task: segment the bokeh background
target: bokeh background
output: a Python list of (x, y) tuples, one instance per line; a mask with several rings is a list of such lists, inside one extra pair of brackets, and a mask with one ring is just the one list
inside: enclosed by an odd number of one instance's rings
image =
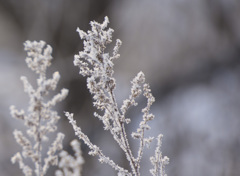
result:
[[(122, 166), (128, 167), (124, 156), (109, 134), (103, 130), (100, 122), (93, 115), (92, 99), (86, 88), (85, 79), (78, 74), (78, 68), (73, 66), (73, 56), (82, 50), (82, 42), (76, 32), (77, 26), (86, 31), (90, 28), (89, 21), (94, 20), (101, 23), (106, 15), (110, 20), (110, 27), (115, 30), (113, 40), (120, 38), (123, 44), (120, 50), (121, 58), (115, 61), (115, 76), (117, 83), (116, 95), (120, 106), (130, 93), (130, 82), (139, 71), (143, 71), (155, 97), (156, 101), (152, 108), (152, 112), (156, 115), (155, 121), (151, 124), (153, 130), (147, 134), (155, 137), (159, 132), (164, 134), (162, 152), (170, 158), (170, 163), (166, 168), (168, 176), (240, 176), (240, 170), (240, 11), (240, 1), (235, 0), (102, 0), (7, 0), (0, 0), (0, 107), (0, 176), (23, 175), (17, 165), (12, 165), (9, 160), (13, 154), (21, 149), (16, 143), (11, 132), (15, 129), (24, 129), (21, 123), (10, 116), (8, 107), (13, 104), (20, 108), (27, 109), (28, 103), (28, 97), (23, 91), (20, 75), (26, 75), (33, 84), (36, 77), (27, 67), (25, 63), (26, 54), (23, 50), (23, 41), (28, 40), (44, 40), (53, 47), (54, 60), (48, 74), (50, 76), (57, 69), (61, 75), (58, 91), (63, 87), (68, 88), (70, 92), (66, 100), (56, 107), (62, 117), (58, 129), (66, 134), (63, 147), (70, 152), (69, 142), (75, 138), (73, 131), (63, 114), (63, 111), (69, 111), (74, 113), (78, 123), (93, 142), (101, 147), (104, 153)], [(99, 164), (96, 158), (87, 157), (88, 148), (82, 144), (85, 160), (83, 175), (96, 176), (117, 175), (110, 167), (104, 164)], [(145, 99), (139, 98), (139, 108), (131, 108), (128, 115), (132, 119), (132, 123), (127, 128), (129, 132), (135, 130), (141, 118), (140, 110), (146, 103)], [(145, 153), (141, 168), (143, 175), (149, 175), (150, 163), (148, 157), (153, 154), (156, 143), (152, 142), (151, 151)], [(137, 148), (137, 144), (131, 140), (131, 145)], [(53, 175), (54, 167), (47, 175)], [(110, 45), (110, 52), (114, 45)]]

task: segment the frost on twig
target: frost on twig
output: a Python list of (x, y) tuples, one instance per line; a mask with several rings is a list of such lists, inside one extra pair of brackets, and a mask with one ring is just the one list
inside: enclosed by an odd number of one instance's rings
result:
[(72, 156), (66, 151), (61, 151), (59, 155), (60, 156), (60, 160), (58, 166), (59, 168), (60, 169), (55, 172), (55, 176), (81, 176), (82, 168), (83, 163), (84, 165), (84, 160), (82, 156), (82, 152), (80, 146), (80, 142), (76, 139), (71, 142), (71, 145), (74, 152), (74, 156)]
[(101, 163), (106, 163), (110, 165), (113, 168), (119, 173), (120, 173), (125, 176), (131, 176), (131, 174), (126, 170), (119, 166), (113, 161), (108, 157), (105, 156), (100, 149), (89, 140), (88, 136), (84, 134), (81, 130), (81, 128), (77, 126), (76, 122), (73, 118), (73, 114), (71, 113), (65, 112), (65, 114), (68, 118), (69, 122), (72, 126), (75, 132), (75, 135), (79, 137), (79, 139), (83, 140), (84, 142), (90, 149), (89, 155), (96, 156), (98, 156)]
[[(119, 108), (116, 101), (114, 91), (116, 87), (115, 79), (113, 76), (113, 72), (114, 60), (120, 57), (118, 53), (120, 47), (122, 43), (118, 38), (116, 44), (113, 50), (112, 56), (108, 53), (105, 52), (107, 45), (112, 42), (112, 37), (113, 29), (109, 28), (107, 30), (107, 25), (109, 21), (108, 17), (105, 17), (104, 22), (101, 24), (94, 21), (90, 22), (92, 29), (86, 32), (82, 31), (78, 27), (77, 31), (79, 34), (81, 39), (83, 39), (84, 49), (74, 56), (74, 65), (79, 67), (81, 76), (87, 76), (87, 86), (93, 97), (93, 104), (98, 110), (102, 111), (102, 115), (96, 112), (93, 115), (102, 121), (104, 129), (109, 131), (113, 137), (125, 154), (132, 171), (128, 171), (116, 165), (113, 161), (106, 157), (98, 147), (92, 144), (86, 135), (81, 130), (73, 119), (73, 114), (65, 113), (73, 127), (75, 134), (91, 149), (90, 154), (98, 156), (100, 161), (108, 164), (118, 171), (118, 175), (131, 175), (140, 176), (140, 164), (145, 146), (149, 146), (154, 137), (145, 137), (145, 131), (151, 129), (147, 122), (154, 119), (154, 115), (150, 113), (150, 107), (155, 100), (151, 93), (149, 85), (145, 83), (145, 77), (143, 72), (139, 72), (137, 76), (133, 79), (132, 84), (131, 93), (128, 99), (124, 101), (122, 106)], [(132, 137), (139, 140), (139, 147), (137, 157), (133, 156), (133, 150), (130, 146), (128, 137), (126, 131), (125, 126), (131, 122), (131, 120), (125, 116), (127, 110), (132, 106), (137, 106), (136, 98), (142, 94), (147, 100), (147, 106), (142, 110), (143, 114), (143, 118), (139, 125), (137, 131), (132, 133)], [(160, 165), (156, 165), (157, 169), (163, 168), (160, 162)]]
[(162, 140), (163, 135), (160, 134), (157, 139), (157, 147), (155, 151), (155, 155), (151, 157), (150, 156), (150, 160), (152, 164), (154, 167), (154, 168), (150, 170), (151, 174), (154, 176), (167, 176), (167, 174), (165, 174), (165, 167), (168, 163), (169, 165), (169, 158), (166, 156), (163, 157), (162, 154), (161, 150)]
[(47, 101), (43, 98), (48, 94), (50, 90), (55, 90), (60, 77), (59, 73), (55, 72), (52, 77), (53, 78), (47, 79), (46, 76), (46, 69), (51, 65), (52, 55), (51, 57), (52, 48), (43, 41), (38, 42), (34, 41), (35, 42), (26, 41), (24, 44), (27, 55), (26, 62), (29, 68), (33, 71), (39, 76), (37, 80), (37, 87), (35, 90), (29, 82), (27, 78), (23, 76), (21, 77), (24, 87), (24, 91), (28, 94), (29, 98), (29, 107), (27, 113), (23, 110), (18, 111), (14, 106), (10, 106), (11, 115), (15, 118), (23, 121), (25, 126), (27, 127), (26, 134), (18, 130), (14, 130), (13, 134), (17, 142), (22, 148), (22, 152), (15, 154), (12, 158), (12, 163), (18, 162), (20, 167), (25, 175), (31, 176), (33, 171), (30, 167), (24, 164), (23, 158), (30, 158), (35, 166), (35, 175), (40, 176), (45, 175), (50, 165), (57, 165), (58, 161), (57, 155), (55, 155), (56, 152), (62, 149), (62, 141), (64, 137), (63, 133), (58, 133), (56, 139), (52, 143), (48, 150), (46, 158), (44, 158), (44, 164), (42, 154), (43, 146), (43, 142), (48, 141), (48, 133), (56, 131), (57, 127), (56, 124), (60, 117), (58, 115), (56, 111), (51, 108), (61, 101), (66, 97), (68, 93), (68, 89), (62, 89), (61, 92), (54, 96), (51, 100)]

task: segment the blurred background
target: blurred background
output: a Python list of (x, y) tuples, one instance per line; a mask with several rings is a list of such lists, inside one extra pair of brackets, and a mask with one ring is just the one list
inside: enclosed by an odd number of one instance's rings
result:
[[(64, 148), (70, 152), (69, 142), (75, 138), (72, 128), (64, 116), (62, 111), (69, 111), (74, 113), (78, 124), (94, 143), (101, 147), (104, 153), (122, 166), (128, 168), (123, 154), (107, 132), (103, 130), (100, 121), (93, 116), (94, 109), (92, 105), (92, 99), (86, 88), (86, 80), (78, 74), (78, 68), (73, 66), (73, 56), (82, 50), (82, 42), (76, 32), (77, 26), (86, 31), (90, 29), (89, 22), (93, 20), (102, 22), (106, 15), (110, 20), (110, 27), (114, 29), (113, 44), (109, 46), (110, 53), (117, 38), (121, 39), (123, 44), (120, 50), (121, 57), (115, 61), (115, 77), (117, 81), (116, 95), (120, 106), (130, 93), (130, 82), (139, 71), (143, 71), (155, 97), (156, 101), (152, 108), (152, 112), (156, 115), (155, 121), (151, 123), (152, 130), (148, 132), (148, 136), (156, 136), (160, 133), (164, 134), (162, 153), (170, 158), (170, 163), (166, 168), (168, 176), (240, 176), (240, 170), (240, 10), (240, 1), (235, 0), (102, 0), (17, 0), (0, 0), (0, 100), (0, 176), (23, 175), (17, 165), (12, 165), (9, 158), (22, 149), (14, 141), (12, 133), (14, 129), (24, 129), (22, 123), (12, 118), (9, 112), (9, 106), (14, 104), (19, 109), (28, 109), (28, 97), (23, 91), (23, 87), (19, 77), (25, 74), (35, 86), (36, 75), (28, 69), (25, 60), (26, 54), (23, 50), (23, 42), (27, 40), (44, 40), (53, 47), (53, 61), (48, 73), (50, 77), (54, 71), (59, 71), (61, 75), (58, 91), (62, 88), (68, 88), (70, 92), (66, 100), (59, 104), (56, 108), (62, 117), (60, 121), (58, 130), (65, 133)], [(83, 175), (97, 176), (116, 175), (112, 168), (104, 164), (99, 164), (96, 158), (88, 157), (88, 149), (83, 143), (82, 148), (86, 162), (84, 166)], [(141, 108), (145, 106), (147, 101), (143, 98), (139, 98), (139, 108), (131, 108), (127, 115), (133, 120), (126, 130), (130, 132), (136, 129), (141, 118)], [(153, 142), (149, 151), (145, 153), (141, 168), (143, 175), (150, 175), (149, 171), (151, 167), (148, 157), (153, 155), (156, 143)], [(132, 146), (138, 148), (136, 141), (130, 140)], [(54, 168), (47, 173), (53, 176)]]

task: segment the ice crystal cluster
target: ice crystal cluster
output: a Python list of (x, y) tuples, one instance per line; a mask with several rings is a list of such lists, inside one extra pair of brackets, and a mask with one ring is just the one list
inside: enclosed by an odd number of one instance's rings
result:
[(26, 77), (22, 76), (21, 79), (23, 83), (24, 87), (24, 91), (28, 94), (29, 98), (29, 107), (27, 111), (22, 110), (18, 110), (13, 106), (10, 107), (11, 112), (12, 116), (18, 119), (23, 121), (27, 129), (25, 135), (22, 131), (16, 130), (13, 133), (16, 140), (18, 144), (22, 147), (22, 151), (15, 154), (12, 158), (13, 163), (17, 162), (23, 173), (27, 176), (31, 176), (33, 171), (31, 167), (24, 163), (24, 158), (30, 158), (35, 166), (35, 175), (42, 176), (46, 174), (49, 166), (58, 164), (58, 158), (56, 152), (62, 150), (62, 141), (64, 137), (64, 134), (58, 133), (56, 138), (48, 148), (47, 155), (44, 159), (43, 163), (43, 150), (44, 144), (48, 139), (48, 133), (56, 131), (57, 127), (56, 124), (60, 117), (58, 115), (56, 111), (51, 108), (61, 101), (66, 97), (68, 93), (68, 89), (62, 89), (61, 92), (54, 96), (51, 100), (47, 101), (46, 102), (45, 97), (49, 92), (51, 90), (55, 90), (59, 80), (60, 76), (58, 72), (53, 73), (52, 79), (46, 79), (46, 69), (50, 66), (52, 58), (51, 54), (53, 49), (43, 41), (38, 42), (34, 41), (35, 42), (26, 41), (24, 44), (28, 57), (26, 58), (26, 62), (29, 68), (33, 71), (39, 76), (37, 80), (37, 87), (36, 89), (31, 85)]
[[(99, 110), (93, 114), (103, 123), (103, 128), (111, 133), (112, 136), (124, 153), (131, 169), (129, 170), (118, 165), (110, 158), (105, 155), (99, 147), (91, 142), (87, 135), (85, 135), (74, 119), (72, 113), (66, 112), (65, 113), (76, 134), (90, 149), (89, 154), (93, 156), (97, 156), (101, 163), (106, 163), (116, 170), (118, 176), (140, 176), (141, 162), (145, 147), (149, 147), (154, 138), (145, 136), (145, 132), (150, 129), (148, 122), (154, 119), (154, 115), (150, 112), (150, 108), (155, 100), (151, 92), (149, 84), (145, 83), (145, 76), (143, 72), (139, 72), (132, 82), (131, 93), (121, 106), (118, 106), (115, 96), (116, 82), (113, 73), (114, 60), (120, 57), (118, 53), (122, 42), (118, 39), (111, 55), (105, 52), (107, 45), (112, 42), (112, 37), (113, 29), (107, 27), (109, 20), (106, 16), (104, 22), (101, 24), (94, 21), (90, 23), (92, 28), (89, 32), (84, 32), (78, 28), (77, 31), (84, 42), (84, 50), (74, 57), (74, 65), (79, 67), (81, 76), (87, 76), (87, 86), (90, 92), (93, 96), (93, 105)], [(80, 176), (84, 161), (81, 150), (79, 141), (75, 140), (70, 143), (76, 155), (72, 156), (63, 150), (62, 142), (65, 135), (59, 132), (54, 140), (45, 145), (48, 138), (49, 133), (57, 130), (57, 124), (59, 117), (56, 111), (52, 110), (55, 105), (66, 97), (68, 93), (68, 89), (63, 89), (50, 100), (45, 99), (50, 90), (54, 91), (58, 83), (60, 76), (58, 72), (53, 73), (52, 78), (46, 79), (46, 69), (51, 65), (52, 55), (52, 48), (43, 41), (37, 42), (26, 41), (24, 44), (27, 55), (26, 62), (29, 68), (39, 76), (37, 80), (37, 86), (35, 90), (26, 77), (21, 77), (24, 87), (24, 91), (29, 95), (29, 107), (27, 111), (22, 110), (18, 110), (13, 106), (10, 107), (12, 116), (23, 121), (26, 128), (25, 132), (17, 130), (13, 132), (17, 143), (22, 147), (22, 151), (15, 154), (12, 158), (12, 163), (18, 163), (20, 168), (25, 176), (45, 176), (49, 167), (56, 164), (58, 168), (54, 175), (58, 176)], [(142, 118), (137, 129), (130, 134), (127, 134), (126, 127), (132, 120), (126, 117), (126, 113), (131, 106), (137, 106), (136, 98), (142, 95), (147, 99), (146, 107), (142, 109)], [(154, 167), (149, 172), (154, 176), (166, 176), (165, 171), (165, 166), (169, 161), (168, 157), (162, 156), (161, 147), (163, 134), (159, 134), (157, 138), (157, 146), (155, 150), (154, 156), (150, 157), (150, 161)], [(129, 143), (130, 137), (139, 141), (139, 149), (132, 148)], [(25, 163), (25, 159), (30, 159), (34, 166)], [(48, 148), (45, 154), (43, 148)], [(133, 153), (137, 153), (135, 157)]]
[[(93, 96), (93, 104), (98, 110), (102, 111), (102, 115), (96, 112), (93, 115), (102, 121), (104, 129), (109, 131), (122, 150), (123, 150), (131, 167), (130, 171), (119, 166), (112, 160), (103, 154), (100, 148), (93, 144), (77, 125), (72, 113), (65, 113), (73, 127), (76, 135), (87, 144), (90, 149), (89, 155), (98, 156), (101, 163), (106, 163), (113, 167), (117, 172), (119, 176), (129, 175), (140, 176), (140, 166), (144, 148), (149, 146), (154, 138), (145, 136), (145, 132), (150, 129), (148, 122), (154, 119), (154, 115), (150, 111), (150, 107), (155, 100), (152, 94), (149, 86), (145, 81), (145, 77), (143, 72), (139, 72), (132, 82), (131, 94), (128, 99), (125, 100), (120, 108), (118, 107), (114, 92), (116, 86), (115, 79), (113, 76), (113, 61), (121, 56), (117, 53), (122, 43), (118, 38), (111, 57), (109, 53), (105, 53), (106, 46), (112, 42), (112, 37), (113, 29), (107, 27), (109, 21), (107, 16), (102, 24), (101, 24), (94, 21), (90, 22), (92, 29), (86, 32), (82, 31), (78, 27), (77, 31), (82, 39), (84, 40), (84, 50), (79, 52), (79, 54), (74, 57), (74, 65), (79, 67), (80, 71), (79, 73), (83, 76), (87, 76), (87, 86), (90, 92)], [(147, 99), (147, 103), (146, 107), (142, 109), (143, 117), (137, 130), (131, 134), (132, 138), (139, 140), (139, 146), (137, 156), (133, 156), (133, 150), (137, 150), (131, 148), (129, 144), (129, 139), (126, 131), (126, 127), (132, 120), (126, 117), (126, 111), (132, 106), (137, 106), (136, 98), (142, 94)], [(162, 136), (161, 134), (157, 138), (158, 142), (154, 156), (150, 158), (153, 168), (149, 172), (154, 176), (166, 176), (164, 168), (169, 161), (168, 157), (163, 157), (160, 149)]]

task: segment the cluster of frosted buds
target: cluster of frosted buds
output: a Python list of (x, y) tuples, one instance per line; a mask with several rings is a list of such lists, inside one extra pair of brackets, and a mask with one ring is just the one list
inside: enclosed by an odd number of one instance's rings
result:
[(169, 158), (166, 156), (163, 157), (162, 154), (161, 150), (162, 140), (163, 135), (161, 134), (159, 135), (158, 136), (157, 141), (158, 141), (156, 150), (155, 151), (155, 155), (151, 157), (150, 156), (150, 160), (152, 164), (154, 167), (154, 168), (150, 170), (150, 173), (154, 176), (167, 176), (167, 174), (165, 172), (165, 167), (168, 163), (169, 165)]
[(82, 170), (82, 165), (84, 164), (84, 160), (82, 156), (82, 152), (80, 147), (80, 143), (79, 141), (75, 139), (70, 143), (72, 148), (74, 152), (74, 156), (72, 156), (66, 151), (61, 151), (59, 155), (60, 157), (60, 161), (58, 165), (59, 168), (60, 169), (55, 172), (55, 176), (81, 176)]
[(15, 154), (12, 158), (12, 163), (18, 162), (20, 167), (25, 175), (30, 176), (32, 175), (32, 169), (23, 162), (23, 158), (30, 158), (35, 165), (35, 173), (37, 176), (41, 176), (45, 175), (50, 165), (57, 165), (58, 161), (58, 157), (54, 154), (58, 151), (62, 149), (62, 141), (64, 137), (63, 133), (58, 133), (56, 138), (49, 147), (46, 158), (44, 158), (44, 165), (42, 159), (43, 142), (46, 142), (48, 139), (48, 133), (56, 131), (57, 127), (56, 124), (60, 117), (58, 115), (56, 111), (52, 110), (53, 106), (57, 103), (61, 101), (66, 97), (68, 93), (68, 89), (63, 89), (49, 101), (44, 101), (44, 97), (48, 94), (50, 90), (55, 90), (60, 77), (58, 72), (53, 73), (52, 78), (46, 80), (46, 71), (48, 66), (50, 66), (52, 58), (51, 54), (53, 49), (43, 41), (38, 42), (34, 41), (35, 42), (26, 41), (24, 44), (27, 55), (26, 62), (29, 68), (33, 70), (39, 76), (37, 80), (37, 87), (35, 90), (26, 77), (22, 76), (21, 79), (24, 85), (24, 91), (28, 94), (29, 98), (29, 107), (27, 113), (23, 110), (18, 111), (13, 105), (10, 108), (12, 116), (23, 121), (25, 126), (27, 127), (26, 135), (22, 132), (16, 129), (13, 134), (18, 144), (22, 146), (22, 152)]
[[(150, 107), (155, 100), (151, 93), (149, 85), (145, 83), (145, 77), (143, 72), (139, 72), (137, 76), (133, 79), (132, 84), (131, 93), (128, 99), (124, 101), (121, 108), (118, 107), (115, 97), (114, 91), (116, 86), (115, 79), (113, 76), (113, 60), (119, 57), (118, 51), (122, 43), (118, 38), (111, 57), (109, 53), (105, 53), (106, 46), (111, 42), (113, 30), (112, 28), (107, 29), (107, 25), (109, 21), (107, 16), (102, 24), (101, 24), (94, 21), (90, 23), (92, 28), (86, 32), (82, 31), (78, 27), (77, 32), (79, 32), (80, 38), (84, 40), (84, 50), (79, 52), (79, 54), (74, 57), (74, 65), (79, 67), (81, 76), (87, 76), (87, 86), (90, 92), (93, 96), (93, 104), (97, 109), (102, 110), (103, 114), (101, 115), (95, 112), (94, 115), (101, 120), (104, 126), (104, 129), (110, 131), (114, 139), (124, 152), (131, 167), (131, 172), (128, 171), (120, 167), (105, 157), (99, 148), (91, 143), (87, 136), (82, 132), (80, 127), (77, 127), (75, 120), (73, 120), (73, 114), (65, 113), (74, 129), (76, 135), (91, 149), (90, 154), (93, 155), (98, 155), (100, 162), (104, 162), (112, 166), (116, 171), (117, 169), (119, 175), (131, 175), (140, 176), (140, 163), (143, 153), (144, 146), (149, 146), (153, 138), (151, 137), (145, 137), (145, 131), (151, 129), (147, 122), (154, 119), (154, 115), (150, 113)], [(133, 151), (130, 147), (125, 127), (131, 120), (125, 117), (127, 110), (132, 106), (136, 106), (137, 102), (134, 100), (142, 94), (147, 100), (147, 106), (142, 110), (143, 114), (143, 119), (140, 123), (137, 131), (132, 133), (132, 137), (140, 141), (137, 158), (133, 156)]]
[(114, 71), (113, 70), (113, 60), (119, 57), (118, 51), (121, 45), (121, 41), (117, 40), (113, 51), (113, 55), (111, 56), (107, 53), (104, 52), (107, 44), (112, 42), (111, 38), (112, 38), (113, 29), (109, 28), (108, 30), (105, 30), (109, 21), (106, 16), (102, 25), (96, 22), (91, 22), (92, 30), (86, 33), (78, 28), (77, 30), (80, 36), (84, 41), (84, 51), (80, 51), (78, 55), (75, 55), (74, 61), (74, 65), (79, 67), (80, 71), (80, 74), (84, 76), (88, 76), (87, 81), (87, 86), (91, 94), (93, 94), (94, 104), (97, 108), (103, 110), (110, 101), (111, 92), (114, 90), (116, 85), (113, 76)]

